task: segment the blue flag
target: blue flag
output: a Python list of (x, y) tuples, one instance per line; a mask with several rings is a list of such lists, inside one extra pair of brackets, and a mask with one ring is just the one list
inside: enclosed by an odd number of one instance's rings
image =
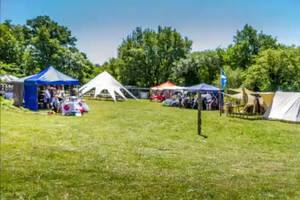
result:
[(221, 71), (221, 87), (224, 88), (225, 88), (227, 81), (226, 75), (224, 71), (222, 69)]

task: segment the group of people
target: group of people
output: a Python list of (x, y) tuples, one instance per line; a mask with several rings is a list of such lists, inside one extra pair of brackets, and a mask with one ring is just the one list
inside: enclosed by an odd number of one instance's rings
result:
[(151, 99), (152, 100), (156, 100), (163, 101), (172, 97), (173, 95), (172, 91), (164, 90), (162, 91), (156, 91), (152, 94)]
[(9, 84), (5, 84), (1, 83), (0, 86), (0, 96), (4, 96), (6, 99), (10, 99), (13, 98), (13, 86)]
[(203, 95), (202, 96), (202, 109), (205, 110), (217, 110), (218, 108), (218, 104), (219, 104), (217, 95), (213, 93), (211, 94), (212, 93), (207, 93)]
[(48, 109), (52, 109), (55, 112), (59, 112), (60, 107), (60, 103), (63, 99), (64, 101), (65, 95), (64, 86), (49, 86), (49, 85), (43, 87), (43, 94), (40, 90), (40, 87), (39, 90), (39, 94), (38, 94), (40, 98), (43, 102), (44, 108)]
[[(170, 98), (164, 101), (164, 103), (169, 105), (170, 106), (177, 106), (180, 108), (186, 108), (197, 109), (198, 107), (198, 96), (197, 94), (193, 96), (191, 94), (193, 93), (186, 93), (178, 92)], [(218, 95), (213, 93), (207, 93), (201, 95), (202, 110), (217, 110), (219, 102), (218, 101)]]

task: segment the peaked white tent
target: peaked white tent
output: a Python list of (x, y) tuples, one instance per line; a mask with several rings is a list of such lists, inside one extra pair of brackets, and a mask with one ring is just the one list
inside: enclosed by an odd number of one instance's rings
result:
[(79, 90), (82, 95), (92, 90), (93, 89), (95, 89), (95, 92), (94, 97), (95, 97), (100, 94), (103, 90), (107, 90), (110, 95), (113, 99), (115, 102), (116, 100), (116, 94), (120, 95), (122, 98), (127, 99), (122, 92), (121, 89), (125, 90), (127, 93), (135, 99), (137, 98), (130, 92), (120, 83), (113, 77), (107, 72), (105, 71), (103, 72), (95, 77), (95, 78), (91, 80), (80, 88)]
[(268, 109), (263, 118), (275, 120), (280, 120), (294, 122), (300, 122), (300, 92), (276, 92), (271, 106)]

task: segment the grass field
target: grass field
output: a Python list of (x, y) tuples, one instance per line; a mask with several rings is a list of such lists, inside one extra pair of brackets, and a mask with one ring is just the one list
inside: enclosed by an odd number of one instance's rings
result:
[(38, 114), (1, 110), (1, 199), (141, 199), (300, 199), (300, 125), (273, 121), (233, 119), (224, 116), (219, 117), (218, 112), (203, 112), (203, 133), (209, 137), (205, 139), (197, 135), (197, 112), (193, 110), (187, 110), (165, 107), (158, 103), (146, 101), (130, 101), (114, 103), (110, 101), (87, 101), (92, 111), (83, 117), (46, 116)]

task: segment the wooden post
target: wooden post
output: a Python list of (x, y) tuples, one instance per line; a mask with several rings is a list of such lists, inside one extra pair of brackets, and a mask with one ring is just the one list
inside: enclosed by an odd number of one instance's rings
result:
[(198, 92), (198, 135), (201, 135), (201, 123), (202, 123), (201, 119), (201, 115), (202, 103), (201, 96), (201, 92)]

